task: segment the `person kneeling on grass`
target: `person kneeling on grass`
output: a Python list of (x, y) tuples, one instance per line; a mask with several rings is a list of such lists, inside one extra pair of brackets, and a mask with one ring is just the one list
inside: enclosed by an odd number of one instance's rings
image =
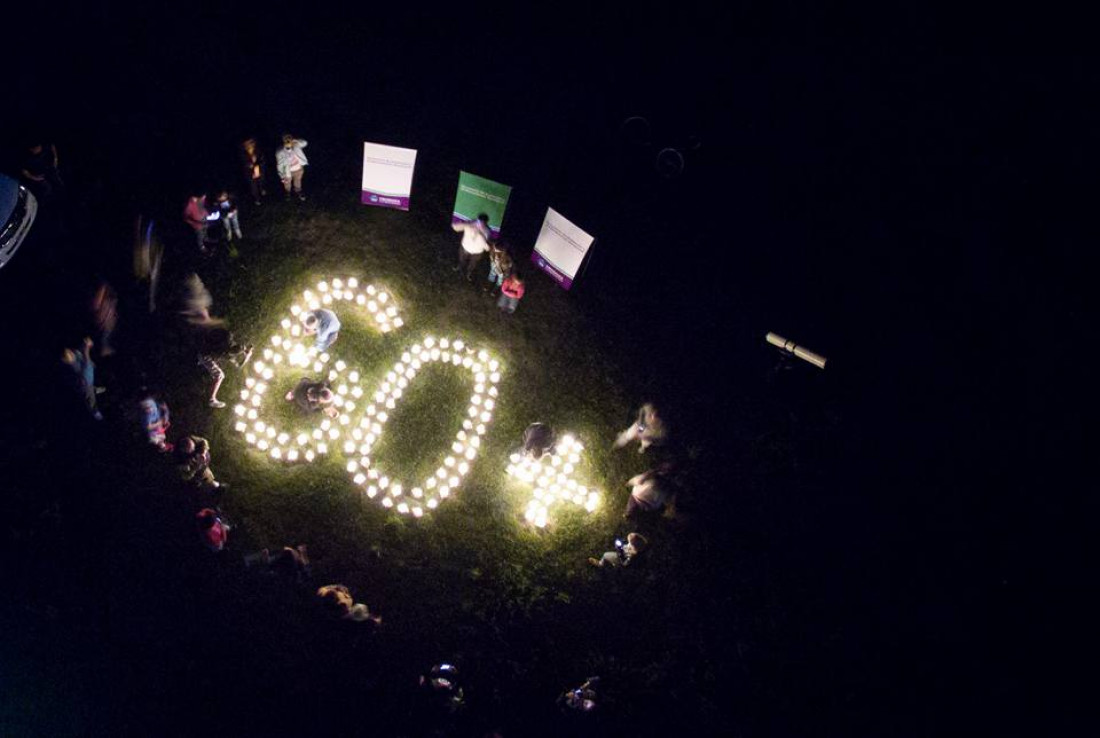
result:
[(335, 397), (331, 389), (326, 382), (319, 382), (307, 377), (302, 377), (295, 388), (285, 395), (286, 401), (296, 403), (305, 414), (321, 411), (331, 418), (335, 418), (339, 413), (334, 405)]
[(244, 561), (246, 568), (257, 564), (263, 565), (267, 573), (288, 578), (292, 578), (299, 582), (305, 581), (311, 574), (310, 563), (306, 544), (295, 547), (286, 546), (275, 553), (266, 548), (259, 552), (246, 555)]
[(520, 300), (523, 296), (525, 291), (525, 286), (524, 282), (518, 273), (514, 273), (502, 281), (501, 288), (501, 293), (497, 303), (500, 310), (509, 314), (514, 313)]
[(548, 425), (540, 422), (536, 422), (529, 425), (525, 430), (523, 436), (523, 443), (524, 455), (533, 460), (538, 460), (552, 451), (555, 441), (555, 435), (553, 429)]
[(321, 599), (324, 608), (333, 618), (358, 622), (371, 622), (375, 625), (381, 625), (382, 617), (370, 613), (366, 604), (355, 603), (347, 587), (343, 585), (336, 584), (323, 586), (317, 590), (317, 594)]
[(178, 442), (175, 446), (177, 469), (183, 481), (201, 490), (228, 489), (228, 485), (218, 482), (209, 466), (211, 459), (209, 444), (206, 439), (196, 436), (187, 436)]
[(301, 318), (304, 328), (304, 332), (308, 335), (316, 335), (314, 347), (319, 351), (325, 351), (336, 342), (341, 325), (340, 321), (333, 311), (325, 309), (302, 312)]
[(619, 434), (614, 444), (614, 448), (620, 448), (636, 440), (640, 443), (638, 453), (644, 453), (651, 445), (663, 443), (667, 435), (667, 429), (662, 417), (652, 403), (645, 403), (639, 410), (635, 422), (629, 427)]
[(147, 440), (161, 452), (173, 451), (173, 445), (167, 442), (167, 432), (171, 425), (168, 405), (163, 401), (159, 401), (154, 395), (149, 394), (139, 401), (139, 409)]
[(230, 526), (218, 515), (217, 511), (211, 508), (205, 508), (196, 515), (196, 521), (200, 536), (207, 548), (216, 553), (224, 550), (227, 542)]
[(599, 567), (610, 567), (614, 568), (629, 565), (633, 559), (645, 549), (648, 543), (647, 539), (639, 533), (633, 532), (628, 535), (625, 545), (621, 540), (615, 540), (615, 550), (605, 552), (599, 560), (591, 556), (588, 560), (588, 564)]
[(673, 469), (671, 465), (666, 463), (654, 469), (649, 470), (630, 479), (627, 483), (632, 489), (624, 517), (629, 517), (639, 510), (646, 512), (653, 512), (661, 510), (672, 496), (672, 483), (671, 473)]

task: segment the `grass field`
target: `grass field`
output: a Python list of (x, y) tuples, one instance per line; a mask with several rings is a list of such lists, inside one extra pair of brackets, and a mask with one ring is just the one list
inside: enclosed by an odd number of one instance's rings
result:
[[(474, 707), (508, 723), (507, 715), (551, 714), (555, 694), (597, 672), (607, 680), (612, 704), (618, 693), (637, 715), (650, 695), (674, 679), (669, 669), (707, 670), (692, 640), (669, 625), (671, 615), (693, 609), (680, 552), (662, 518), (630, 523), (621, 519), (628, 493), (625, 481), (654, 461), (631, 448), (613, 451), (610, 444), (640, 400), (621, 388), (620, 372), (569, 295), (528, 268), (528, 292), (514, 316), (504, 316), (480, 290), (484, 262), (472, 287), (451, 270), (458, 242), (444, 209), (404, 213), (372, 209), (326, 191), (305, 204), (273, 202), (242, 216), (246, 238), (235, 260), (220, 254), (204, 275), (215, 297), (215, 314), (224, 315), (238, 337), (265, 346), (294, 299), (321, 279), (353, 276), (391, 291), (400, 307), (406, 326), (383, 336), (356, 312), (340, 311), (344, 327), (331, 353), (363, 371), (363, 389), (370, 391), (409, 344), (427, 335), (446, 336), (489, 348), (504, 364), (497, 407), (480, 454), (458, 493), (419, 520), (401, 516), (364, 497), (351, 481), (341, 452), (302, 466), (279, 463), (250, 447), (234, 429), (232, 411), (207, 412), (193, 374), (188, 371), (187, 405), (177, 409), (178, 427), (199, 426), (212, 443), (218, 476), (234, 485), (223, 506), (237, 527), (225, 562), (256, 548), (307, 543), (314, 561), (315, 583), (342, 582), (386, 619), (372, 646), (384, 652), (365, 665), (364, 690), (377, 686), (378, 674), (403, 674), (407, 686), (418, 669), (442, 660), (457, 661), (469, 675)], [(462, 421), (471, 386), (468, 372), (430, 364), (411, 383), (373, 452), (378, 465), (409, 486), (439, 465)], [(547, 529), (535, 529), (522, 519), (531, 492), (505, 475), (508, 454), (520, 445), (523, 428), (539, 419), (587, 444), (577, 479), (604, 492), (601, 506), (591, 515), (580, 509), (556, 508)], [(653, 544), (642, 567), (616, 572), (594, 571), (585, 562), (631, 530), (642, 529)], [(274, 419), (292, 434), (313, 426), (280, 397), (301, 374), (286, 370), (273, 379), (260, 417)], [(256, 649), (278, 649), (286, 634), (246, 626)], [(706, 698), (693, 687), (684, 694), (681, 709), (698, 717)], [(232, 368), (220, 395), (232, 404), (244, 381)], [(623, 614), (628, 602), (647, 603), (642, 617)], [(251, 585), (233, 582), (234, 596), (248, 600)]]

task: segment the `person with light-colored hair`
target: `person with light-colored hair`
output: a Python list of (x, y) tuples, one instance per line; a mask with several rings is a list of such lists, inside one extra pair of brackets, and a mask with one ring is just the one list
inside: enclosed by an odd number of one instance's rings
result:
[(302, 201), (306, 199), (302, 191), (302, 182), (305, 168), (309, 163), (303, 150), (307, 145), (307, 140), (297, 139), (288, 133), (283, 135), (281, 147), (276, 152), (276, 166), (278, 174), (284, 188), (286, 198), (290, 199), (292, 190), (297, 197)]
[(336, 342), (341, 326), (339, 319), (333, 311), (321, 308), (316, 310), (306, 311), (301, 314), (304, 331), (307, 335), (316, 335), (315, 348), (319, 351), (325, 351)]
[(614, 448), (620, 448), (636, 440), (640, 443), (638, 453), (644, 453), (650, 445), (663, 443), (667, 435), (667, 430), (665, 424), (652, 403), (646, 403), (639, 409), (636, 421), (629, 427), (619, 434), (614, 444)]

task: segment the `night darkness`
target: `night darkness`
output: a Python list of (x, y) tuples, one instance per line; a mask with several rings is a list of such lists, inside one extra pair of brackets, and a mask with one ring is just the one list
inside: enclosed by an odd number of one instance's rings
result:
[[(1077, 110), (1096, 86), (1070, 44), (1039, 62), (984, 25), (935, 20), (914, 4), (869, 15), (817, 9), (607, 10), (559, 17), (550, 9), (478, 15), (370, 8), (342, 11), (226, 4), (207, 13), (89, 8), (20, 18), (6, 27), (0, 171), (15, 177), (26, 141), (56, 141), (70, 194), (65, 202), (44, 206), (30, 238), (0, 274), (6, 401), (0, 404), (0, 546), (0, 735), (310, 735), (339, 730), (355, 735), (876, 735), (1022, 734), (1037, 716), (1048, 732), (1078, 727), (1066, 707), (1079, 689), (1033, 690), (1030, 680), (1046, 672), (1054, 685), (1067, 628), (1051, 629), (1045, 615), (1073, 591), (1083, 547), (1070, 520), (1086, 519), (1080, 487), (1065, 459), (1083, 455), (1083, 422), (1066, 397), (1085, 370), (1072, 341), (1085, 337), (1080, 235), (1070, 214), (1084, 211), (1084, 130), (1095, 136), (1096, 116)], [(495, 618), (493, 635), (465, 625), (440, 639), (467, 639), (467, 711), (461, 720), (433, 726), (395, 682), (431, 664), (410, 639), (332, 631), (316, 623), (288, 648), (283, 626), (297, 611), (244, 598), (229, 616), (204, 618), (159, 603), (233, 600), (234, 578), (185, 556), (148, 561), (173, 513), (170, 504), (150, 504), (126, 466), (159, 464), (73, 412), (57, 391), (57, 353), (83, 335), (82, 304), (98, 278), (117, 284), (125, 307), (135, 215), (173, 222), (191, 190), (239, 179), (234, 145), (255, 134), (269, 151), (285, 129), (309, 139), (317, 209), (354, 207), (363, 140), (418, 149), (412, 211), (447, 212), (460, 168), (513, 185), (504, 232), (519, 253), (530, 252), (549, 204), (597, 236), (586, 270), (566, 299), (631, 403), (656, 397), (682, 431), (677, 445), (690, 467), (677, 519), (663, 523), (662, 546), (677, 551), (638, 634), (659, 633), (652, 643), (613, 635), (632, 592), (629, 579), (573, 604), (576, 619), (603, 620), (624, 677), (596, 721), (569, 722), (545, 685), (576, 686), (593, 667), (591, 652), (573, 653), (562, 631)], [(118, 382), (166, 364), (151, 324), (128, 338), (149, 361), (119, 360)], [(782, 356), (762, 339), (773, 330), (829, 357), (826, 371)], [(683, 176), (661, 177), (652, 159), (665, 146), (685, 151)], [(633, 115), (649, 121), (649, 141), (639, 146), (622, 126)], [(210, 281), (217, 306), (229, 302), (226, 273)], [(434, 260), (423, 279), (447, 281)], [(156, 664), (135, 653), (155, 642)], [(114, 572), (118, 559), (147, 560)], [(356, 668), (383, 676), (343, 678)]]

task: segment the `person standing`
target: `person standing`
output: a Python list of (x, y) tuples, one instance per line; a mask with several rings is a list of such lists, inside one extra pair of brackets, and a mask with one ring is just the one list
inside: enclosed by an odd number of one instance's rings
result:
[(218, 196), (216, 203), (220, 217), (226, 232), (228, 241), (231, 243), (235, 234), (238, 240), (243, 238), (239, 223), (239, 213), (235, 200), (231, 198), (228, 192), (223, 190)]
[(500, 244), (489, 243), (490, 250), (489, 254), (490, 266), (488, 277), (488, 285), (483, 288), (485, 292), (493, 296), (497, 295), (504, 280), (511, 275), (514, 267), (513, 262), (506, 248)]
[(284, 188), (286, 199), (290, 199), (292, 190), (302, 202), (306, 199), (302, 191), (302, 182), (305, 168), (309, 162), (303, 150), (307, 145), (307, 141), (295, 138), (288, 133), (283, 135), (281, 148), (276, 151), (276, 163), (277, 171)]
[(478, 262), (489, 249), (488, 240), (490, 236), (489, 219), (487, 214), (483, 213), (478, 215), (477, 219), (469, 223), (452, 223), (453, 230), (463, 234), (458, 254), (458, 264), (452, 269), (463, 272), (467, 281), (472, 281), (472, 273)]
[(263, 153), (258, 146), (255, 138), (249, 138), (241, 143), (241, 161), (244, 174), (255, 205), (262, 205), (262, 199), (267, 194), (264, 185), (264, 178), (266, 170), (266, 164)]
[(183, 213), (184, 220), (194, 231), (198, 248), (202, 253), (206, 253), (206, 241), (208, 221), (212, 218), (206, 207), (206, 196), (204, 192), (200, 194), (192, 194), (189, 198)]
[(501, 292), (498, 302), (498, 309), (509, 314), (513, 314), (525, 292), (525, 286), (523, 281), (518, 273), (514, 273), (502, 281)]
[(95, 420), (103, 420), (102, 416), (97, 407), (96, 397), (98, 389), (95, 385), (95, 365), (91, 358), (91, 349), (94, 344), (90, 337), (85, 337), (80, 351), (65, 348), (62, 354), (62, 362), (74, 372), (73, 381), (75, 387)]

